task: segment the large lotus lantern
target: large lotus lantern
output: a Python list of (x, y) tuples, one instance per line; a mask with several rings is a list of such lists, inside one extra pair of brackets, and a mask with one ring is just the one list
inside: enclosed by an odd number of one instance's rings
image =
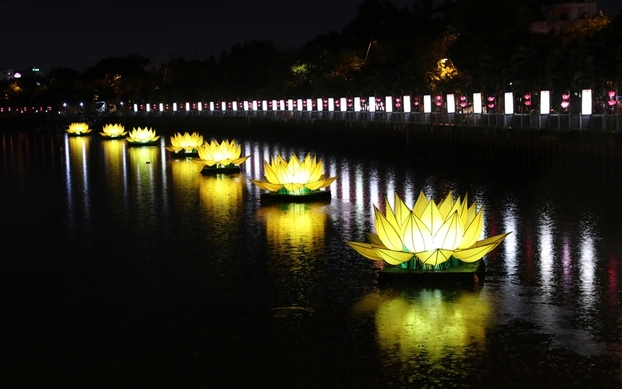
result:
[(75, 122), (70, 124), (66, 131), (69, 135), (76, 136), (80, 136), (88, 134), (92, 131), (87, 123), (81, 122)]
[(219, 173), (236, 173), (240, 171), (239, 165), (245, 162), (250, 156), (241, 156), (241, 146), (235, 140), (224, 140), (220, 142), (214, 140), (207, 142), (197, 148), (199, 157), (192, 160), (199, 167), (202, 174)]
[(193, 154), (196, 155), (199, 146), (203, 145), (203, 136), (194, 131), (191, 135), (187, 131), (183, 135), (179, 132), (174, 135), (170, 137), (171, 145), (164, 147), (169, 151), (176, 154), (181, 155)]
[(132, 146), (140, 146), (153, 145), (161, 137), (156, 134), (155, 130), (146, 127), (144, 128), (138, 127), (140, 128), (135, 128), (131, 131), (126, 139)]
[(267, 199), (288, 198), (292, 200), (309, 200), (330, 198), (330, 191), (325, 189), (337, 178), (335, 177), (327, 178), (322, 170), (323, 164), (314, 157), (309, 154), (301, 161), (294, 154), (288, 162), (278, 154), (276, 158), (271, 158), (270, 163), (264, 161), (264, 171), (266, 181), (252, 180), (253, 184), (262, 189), (267, 190), (272, 193), (265, 194), (268, 196), (262, 195), (262, 199)]
[(368, 233), (370, 243), (348, 242), (350, 246), (366, 258), (379, 261), (384, 261), (399, 268), (418, 271), (426, 271), (448, 269), (461, 266), (466, 263), (474, 263), (498, 246), (509, 233), (502, 234), (480, 240), (483, 228), (483, 209), (476, 209), (476, 202), (469, 206), (467, 196), (462, 200), (459, 196), (456, 201), (451, 192), (437, 205), (433, 200), (429, 200), (422, 191), (412, 209), (408, 208), (396, 193), (394, 208), (386, 200), (386, 213), (384, 214), (374, 206), (376, 234)]
[(107, 124), (103, 126), (102, 130), (103, 131), (99, 133), (105, 138), (107, 138), (111, 139), (124, 137), (127, 133), (125, 130), (124, 126), (120, 124)]

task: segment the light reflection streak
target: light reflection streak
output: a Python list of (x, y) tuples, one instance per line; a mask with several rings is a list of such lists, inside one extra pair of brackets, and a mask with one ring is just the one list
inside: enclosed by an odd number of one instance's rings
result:
[(349, 167), (345, 161), (341, 161), (341, 171), (340, 178), (341, 176), (340, 183), (342, 188), (341, 195), (342, 201), (346, 202), (350, 202), (350, 183), (352, 179), (350, 172)]
[[(373, 169), (367, 177), (369, 177), (369, 199), (367, 203), (366, 211), (370, 214), (371, 218), (370, 223), (374, 224), (374, 214), (373, 209), (373, 205), (379, 205), (380, 200), (381, 196), (379, 194), (379, 178), (378, 173), (375, 167)], [(383, 205), (384, 203), (385, 195), (383, 193), (382, 198)]]
[(353, 309), (354, 314), (374, 314), (379, 347), (385, 352), (390, 365), (396, 360), (406, 362), (423, 358), (427, 359), (431, 362), (437, 362), (446, 357), (465, 357), (472, 346), (484, 350), (486, 342), (486, 329), (492, 319), (492, 310), (488, 302), (477, 292), (466, 290), (453, 290), (449, 291), (424, 289), (415, 291), (401, 290), (390, 290), (380, 293), (371, 293), (356, 304)]
[(595, 287), (594, 283), (595, 263), (596, 260), (595, 255), (594, 239), (591, 235), (590, 227), (585, 226), (585, 222), (581, 230), (580, 251), (580, 278), (582, 297), (582, 305), (588, 310), (594, 307), (595, 303), (595, 295), (594, 291)]
[[(80, 209), (84, 212), (84, 223), (88, 225), (90, 221), (90, 202), (89, 195), (90, 191), (89, 182), (89, 172), (87, 154), (87, 150), (90, 144), (91, 137), (77, 137), (65, 136), (65, 160), (67, 195), (67, 200), (69, 223), (73, 227), (78, 229), (76, 212)], [(76, 199), (77, 192), (80, 192), (80, 198)]]
[(157, 148), (152, 146), (138, 146), (129, 148), (129, 158), (130, 164), (134, 172), (133, 178), (134, 178), (136, 190), (136, 199), (138, 208), (140, 208), (144, 205), (143, 200), (147, 199), (149, 203), (154, 204), (154, 187), (153, 176), (154, 162), (158, 160), (157, 155)]
[(539, 231), (538, 233), (540, 242), (539, 243), (540, 274), (543, 290), (550, 294), (551, 291), (551, 283), (553, 275), (552, 273), (553, 263), (553, 257), (554, 253), (552, 233), (551, 231), (552, 223), (550, 212), (547, 207), (547, 210), (543, 210), (540, 214), (540, 218), (538, 227)]
[(504, 242), (501, 246), (504, 252), (506, 272), (509, 274), (514, 274), (516, 270), (517, 258), (517, 226), (516, 203), (506, 203), (504, 207), (503, 216), (503, 225), (504, 231), (513, 232), (504, 238)]
[(571, 258), (572, 252), (570, 242), (570, 237), (565, 234), (562, 237), (561, 255), (562, 263), (563, 285), (567, 292), (572, 283), (572, 256)]
[[(118, 200), (124, 204), (122, 213), (127, 215), (129, 195), (127, 178), (126, 153), (125, 141), (121, 140), (107, 140), (101, 143), (103, 150), (104, 168), (109, 191), (109, 196), (113, 199), (117, 198), (119, 193), (123, 197)], [(117, 187), (120, 183), (121, 188)]]
[(404, 203), (412, 209), (416, 198), (414, 194), (415, 190), (414, 189), (414, 183), (409, 179), (403, 184), (404, 186)]
[(209, 226), (210, 234), (223, 242), (228, 242), (237, 239), (242, 232), (233, 227), (240, 225), (237, 221), (244, 210), (242, 205), (244, 198), (245, 180), (241, 175), (237, 174), (232, 176), (220, 174), (213, 176), (202, 176), (198, 173), (199, 185), (199, 193), (201, 209), (201, 213), (206, 221), (206, 226)]
[(329, 221), (325, 205), (298, 203), (291, 203), (261, 207), (259, 213), (266, 223), (266, 240), (274, 254), (270, 255), (271, 260), (268, 265), (273, 281), (279, 285), (272, 289), (276, 291), (274, 298), (277, 306), (308, 306), (315, 300), (313, 288), (317, 283), (318, 266), (322, 263), (318, 258), (323, 258), (325, 247), (325, 235), (326, 225)]
[(355, 187), (355, 197), (354, 202), (359, 204), (365, 202), (364, 194), (363, 179), (363, 174), (362, 169), (358, 168), (353, 171), (355, 177), (354, 181)]

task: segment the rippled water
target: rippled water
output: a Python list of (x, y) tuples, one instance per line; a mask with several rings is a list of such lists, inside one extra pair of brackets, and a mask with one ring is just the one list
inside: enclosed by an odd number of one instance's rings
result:
[[(106, 141), (95, 135), (87, 137), (13, 132), (0, 134), (0, 209), (2, 217), (2, 281), (6, 303), (2, 320), (11, 329), (5, 332), (5, 388), (68, 386), (87, 388), (222, 388), (247, 383), (277, 387), (323, 388), (327, 387), (518, 388), (533, 387), (622, 388), (622, 355), (620, 289), (622, 243), (619, 160), (572, 157), (557, 159), (498, 154), (483, 158), (465, 152), (452, 158), (422, 153), (369, 154), (352, 150), (332, 151), (322, 148), (238, 138), (245, 155), (250, 155), (240, 175), (203, 177), (189, 160), (171, 158), (162, 146), (130, 147), (122, 140)], [(373, 204), (381, 208), (397, 193), (411, 205), (421, 189), (434, 198), (466, 194), (484, 207), (485, 235), (513, 231), (498, 248), (486, 257), (487, 280), (480, 286), (432, 285), (381, 287), (376, 280), (382, 266), (357, 255), (345, 241), (365, 241), (365, 232), (373, 232)], [(263, 161), (276, 154), (305, 156), (309, 151), (323, 158), (326, 173), (337, 176), (330, 204), (265, 205), (259, 202), (260, 191), (249, 180), (263, 178)]]

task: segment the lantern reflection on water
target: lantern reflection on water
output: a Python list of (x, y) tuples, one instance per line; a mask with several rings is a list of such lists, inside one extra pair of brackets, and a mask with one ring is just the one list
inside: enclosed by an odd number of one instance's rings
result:
[(411, 292), (390, 290), (383, 294), (373, 293), (364, 298), (354, 306), (354, 314), (374, 313), (379, 346), (393, 358), (405, 361), (420, 357), (427, 357), (430, 362), (438, 362), (445, 357), (464, 356), (470, 348), (484, 348), (486, 339), (486, 329), (491, 318), (491, 308), (478, 292), (460, 289), (452, 290), (439, 290), (422, 289)]
[(266, 221), (266, 239), (271, 251), (269, 257), (273, 260), (268, 263), (272, 278), (277, 285), (272, 289), (279, 292), (274, 297), (278, 306), (291, 306), (304, 307), (312, 306), (315, 293), (314, 288), (321, 288), (317, 281), (318, 269), (322, 262), (315, 260), (324, 256), (326, 226), (329, 219), (324, 206), (318, 203), (288, 203), (290, 204), (273, 205), (262, 207), (259, 213)]
[(207, 218), (209, 218), (208, 225), (211, 233), (225, 233), (229, 232), (239, 234), (240, 232), (231, 227), (235, 226), (238, 218), (242, 213), (246, 181), (238, 175), (229, 176), (225, 175), (205, 176), (197, 175), (193, 165), (193, 175), (199, 179), (199, 189), (201, 205), (201, 213)]
[[(127, 172), (125, 164), (126, 158), (126, 153), (125, 142), (121, 140), (112, 140), (100, 143), (103, 149), (103, 155), (105, 167), (104, 172), (106, 179), (105, 181), (109, 191), (110, 201), (108, 201), (109, 205), (126, 200), (127, 194)], [(120, 184), (122, 187), (118, 188)]]

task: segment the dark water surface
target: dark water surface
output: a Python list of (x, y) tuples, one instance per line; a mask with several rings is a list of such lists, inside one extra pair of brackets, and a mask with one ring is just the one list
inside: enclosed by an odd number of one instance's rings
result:
[[(57, 134), (13, 132), (0, 134), (0, 203), (2, 258), (2, 388), (227, 388), (231, 387), (360, 388), (622, 388), (622, 226), (620, 161), (595, 157), (539, 158), (498, 153), (485, 158), (465, 150), (456, 156), (396, 152), (384, 156), (352, 150), (340, 151), (240, 138), (244, 155), (250, 155), (240, 175), (202, 177), (190, 161), (169, 158), (164, 136), (160, 146), (131, 148), (123, 140), (107, 141), (96, 135), (70, 138)], [(410, 206), (421, 190), (439, 200), (451, 190), (485, 207), (485, 235), (513, 231), (486, 259), (488, 274), (482, 286), (431, 285), (406, 287), (379, 287), (377, 280), (381, 266), (356, 254), (345, 241), (366, 241), (365, 232), (374, 232), (373, 204), (383, 207), (396, 191)], [(259, 202), (260, 191), (249, 180), (263, 178), (263, 160), (278, 153), (303, 157), (308, 152), (319, 153), (330, 176), (337, 175), (331, 204), (265, 205)]]

